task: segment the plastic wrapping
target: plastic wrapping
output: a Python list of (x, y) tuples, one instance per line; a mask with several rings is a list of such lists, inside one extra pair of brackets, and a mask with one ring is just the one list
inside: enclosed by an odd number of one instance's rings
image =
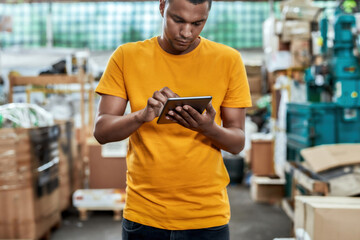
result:
[(0, 128), (20, 128), (43, 127), (50, 126), (54, 125), (54, 120), (52, 115), (48, 112), (42, 108), (34, 104), (22, 103), (11, 103), (0, 106)]
[(14, 129), (10, 128), (6, 128), (0, 129), (0, 189), (15, 189), (33, 185), (37, 197), (50, 194), (58, 188), (59, 182), (59, 159), (58, 142), (60, 131), (58, 124), (49, 127), (29, 128), (31, 129), (18, 128)]

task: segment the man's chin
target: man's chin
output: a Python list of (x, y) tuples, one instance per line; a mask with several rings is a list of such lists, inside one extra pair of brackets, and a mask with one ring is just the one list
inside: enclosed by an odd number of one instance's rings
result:
[(189, 49), (191, 45), (176, 45), (172, 47), (174, 48), (173, 49), (177, 52), (181, 52), (179, 53), (184, 52)]

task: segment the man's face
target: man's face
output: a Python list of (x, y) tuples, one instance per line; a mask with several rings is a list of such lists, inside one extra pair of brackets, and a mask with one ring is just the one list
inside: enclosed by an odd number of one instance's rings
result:
[(162, 37), (164, 41), (162, 47), (168, 52), (174, 54), (184, 54), (194, 49), (197, 45), (199, 36), (207, 20), (209, 12), (209, 4), (206, 0), (204, 3), (195, 5), (187, 0), (169, 0), (165, 2), (165, 0), (160, 0), (160, 11), (164, 19), (163, 28), (163, 33)]

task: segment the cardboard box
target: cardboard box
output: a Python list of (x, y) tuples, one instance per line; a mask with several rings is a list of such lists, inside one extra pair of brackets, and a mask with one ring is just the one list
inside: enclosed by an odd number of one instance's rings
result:
[[(74, 123), (71, 121), (56, 120), (55, 123), (59, 125), (60, 131), (61, 132), (59, 140), (59, 156), (60, 162), (59, 162), (60, 188), (62, 193), (59, 195), (63, 195), (64, 192), (67, 197), (69, 191), (70, 196), (75, 190), (84, 188), (84, 159), (81, 157), (85, 156), (80, 154), (80, 152), (83, 152), (85, 144), (79, 144), (81, 137), (82, 131), (74, 126)], [(62, 209), (66, 204), (64, 200), (61, 204), (63, 206)], [(62, 178), (66, 175), (68, 175), (67, 180)], [(68, 184), (69, 186), (64, 185)]]
[(293, 20), (287, 20), (282, 22), (281, 37), (281, 41), (285, 42), (289, 42), (294, 39), (310, 39), (311, 37), (311, 32), (310, 23), (307, 21)]
[(59, 190), (57, 189), (52, 192), (41, 197), (37, 198), (33, 190), (31, 185), (31, 187), (6, 190), (0, 190), (0, 208), (1, 212), (0, 217), (0, 223), (4, 223), (9, 224), (16, 222), (16, 223), (33, 222), (41, 219), (48, 216), (57, 211), (59, 211)]
[[(58, 174), (56, 126), (53, 127), (45, 128), (17, 129), (0, 129), (0, 163), (1, 167), (0, 174), (0, 219), (1, 237), (8, 237), (15, 236), (19, 237), (31, 235), (34, 240), (34, 234), (39, 233), (38, 227), (48, 224), (37, 224), (56, 212), (59, 216), (59, 191), (57, 187)], [(8, 161), (13, 161), (14, 165), (10, 165)]]
[(0, 207), (1, 211), (0, 218), (0, 223), (10, 223), (15, 222), (34, 221), (36, 217), (34, 209), (34, 194), (31, 185), (27, 188), (21, 188), (5, 190), (0, 190)]
[(73, 168), (71, 174), (72, 178), (71, 188), (71, 193), (72, 193), (78, 189), (82, 189), (84, 188), (85, 180), (86, 180), (85, 173), (85, 164), (83, 160), (80, 156), (77, 156), (74, 161), (73, 166)]
[(317, 17), (319, 16), (319, 10), (322, 8), (313, 5), (311, 0), (288, 0), (280, 3), (280, 8), (282, 16), (286, 19), (296, 19), (310, 21), (317, 21)]
[(126, 188), (126, 173), (127, 169), (125, 157), (102, 157), (102, 146), (98, 143), (94, 141), (88, 141), (89, 163), (89, 187), (93, 189), (114, 188), (122, 189)]
[(251, 94), (261, 94), (262, 92), (262, 78), (261, 74), (257, 75), (249, 75), (248, 73), (247, 79), (248, 77), (249, 86)]
[(59, 140), (59, 197), (60, 201), (59, 203), (60, 211), (64, 211), (70, 206), (71, 194), (72, 194), (71, 189), (71, 184), (70, 177), (72, 177), (70, 173), (70, 166), (73, 171), (75, 158), (72, 153), (72, 144), (67, 143), (66, 138), (65, 125), (61, 123), (60, 127), (62, 136)]
[(323, 145), (307, 148), (300, 151), (301, 156), (303, 157), (306, 162), (306, 164), (311, 170), (315, 172), (319, 172), (327, 170), (333, 168), (347, 165), (360, 164), (360, 144), (334, 144), (330, 145)]
[(0, 175), (12, 173), (20, 175), (21, 173), (27, 174), (26, 172), (32, 170), (32, 159), (31, 146), (27, 129), (5, 129), (0, 129)]
[(31, 186), (32, 186), (32, 175), (31, 171), (25, 171), (23, 172), (17, 173), (19, 172), (12, 172), (4, 173), (0, 174), (0, 190), (3, 189), (4, 189), (25, 188)]
[(273, 203), (278, 203), (283, 199), (285, 192), (285, 181), (284, 179), (276, 178), (264, 177), (256, 176), (252, 176), (251, 183), (251, 196), (253, 200), (253, 201), (257, 202), (275, 204)]
[(65, 210), (70, 206), (71, 200), (71, 190), (70, 183), (68, 175), (60, 175), (59, 178), (60, 178), (59, 181), (60, 182), (59, 187), (59, 205), (60, 211), (64, 211)]
[(279, 51), (289, 51), (289, 44), (282, 41), (281, 41), (280, 37), (282, 30), (282, 20), (278, 19), (275, 16), (271, 15), (263, 22), (262, 30), (263, 36), (263, 49), (266, 54)]
[(261, 66), (256, 65), (252, 65), (246, 64), (248, 65), (245, 65), (246, 72), (249, 77), (249, 75), (251, 76), (255, 75), (257, 76), (261, 75)]
[(260, 65), (254, 65), (247, 64), (245, 67), (251, 93), (254, 94), (261, 94), (262, 92), (262, 66)]
[(360, 239), (360, 228), (358, 228), (360, 212), (360, 198), (340, 197), (323, 197), (301, 196), (295, 196), (295, 211), (294, 228), (296, 235), (296, 239), (301, 240), (344, 240), (342, 239), (351, 240), (356, 240)]
[(290, 47), (290, 51), (292, 55), (292, 67), (301, 68), (305, 68), (309, 66), (310, 66), (311, 62), (310, 45), (310, 41), (307, 39), (302, 39), (298, 38), (300, 39), (292, 39), (291, 42)]
[(251, 144), (250, 157), (252, 174), (260, 176), (271, 176), (275, 175), (274, 162), (274, 140), (272, 136), (263, 136), (259, 134), (255, 134), (257, 135), (252, 135)]
[(20, 223), (0, 223), (0, 238), (3, 239), (39, 239), (43, 237), (46, 233), (50, 229), (60, 223), (61, 219), (60, 212), (57, 211), (46, 217), (35, 221), (29, 221)]
[(318, 173), (321, 178), (328, 183), (330, 187), (329, 196), (354, 196), (360, 194), (360, 165), (351, 165), (335, 168)]

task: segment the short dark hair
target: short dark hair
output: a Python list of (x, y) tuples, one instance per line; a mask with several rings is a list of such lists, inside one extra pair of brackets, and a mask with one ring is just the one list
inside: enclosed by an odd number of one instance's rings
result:
[[(209, 10), (211, 9), (212, 1), (213, 0), (186, 0), (195, 5), (200, 4), (201, 4), (207, 1), (209, 5)], [(167, 2), (171, 0), (165, 0)]]

